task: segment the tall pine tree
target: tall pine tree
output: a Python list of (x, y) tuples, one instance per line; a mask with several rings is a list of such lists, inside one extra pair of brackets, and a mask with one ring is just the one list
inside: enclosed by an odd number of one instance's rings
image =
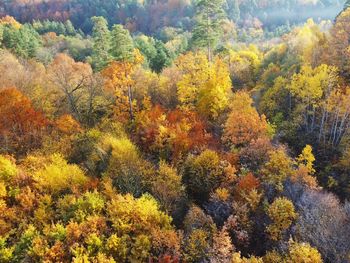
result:
[(123, 28), (123, 26), (118, 24), (113, 26), (111, 34), (111, 49), (110, 53), (114, 60), (123, 61), (129, 61), (133, 59), (134, 55), (134, 45), (132, 37), (130, 35), (129, 31)]
[(99, 70), (103, 69), (106, 65), (108, 65), (111, 60), (111, 56), (110, 56), (109, 52), (111, 48), (111, 44), (110, 38), (111, 40), (110, 32), (108, 28), (108, 23), (105, 18), (101, 17), (92, 17), (93, 26), (92, 33), (93, 43), (92, 62), (93, 66), (94, 64), (95, 69)]
[(344, 10), (350, 7), (350, 0), (347, 0), (344, 5)]
[(225, 17), (225, 13), (223, 9), (224, 0), (198, 0), (196, 4), (196, 10), (197, 8), (196, 17), (196, 24), (193, 30), (192, 43), (193, 48), (207, 48), (207, 52), (209, 61), (213, 60), (212, 59), (212, 50), (216, 48), (218, 41), (222, 35), (222, 29), (221, 25), (223, 20)]

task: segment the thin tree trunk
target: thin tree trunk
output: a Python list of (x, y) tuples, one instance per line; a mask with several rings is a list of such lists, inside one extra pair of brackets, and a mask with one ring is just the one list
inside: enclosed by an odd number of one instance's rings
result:
[(134, 117), (132, 103), (132, 95), (131, 86), (128, 86), (128, 93), (129, 109), (130, 119), (133, 120), (134, 120)]

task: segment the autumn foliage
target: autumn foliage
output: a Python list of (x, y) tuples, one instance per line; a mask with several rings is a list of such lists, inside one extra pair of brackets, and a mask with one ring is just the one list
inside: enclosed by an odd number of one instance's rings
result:
[(0, 91), (0, 138), (2, 151), (24, 153), (30, 149), (40, 146), (41, 139), (49, 122), (42, 113), (34, 109), (29, 98), (15, 88), (8, 88)]

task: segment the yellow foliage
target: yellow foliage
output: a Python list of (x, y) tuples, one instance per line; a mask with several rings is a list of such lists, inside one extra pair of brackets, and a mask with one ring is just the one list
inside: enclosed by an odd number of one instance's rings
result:
[(122, 236), (125, 234), (130, 234), (132, 233), (136, 235), (141, 234), (150, 235), (153, 229), (172, 229), (171, 224), (171, 218), (159, 210), (159, 206), (155, 199), (149, 195), (144, 195), (140, 198), (136, 199), (129, 194), (125, 195), (117, 195), (108, 205), (107, 210), (114, 229), (118, 236)]
[(293, 203), (289, 200), (285, 198), (277, 198), (269, 207), (267, 213), (270, 218), (273, 222), (272, 224), (268, 226), (266, 230), (269, 234), (272, 240), (279, 240), (284, 232), (286, 230), (290, 227), (293, 222), (297, 217)]
[(277, 190), (282, 191), (283, 189), (283, 184), (287, 177), (291, 176), (293, 172), (292, 168), (293, 162), (288, 156), (284, 148), (279, 149), (275, 150), (269, 152), (269, 160), (264, 166), (262, 170), (263, 176), (264, 181), (275, 186)]
[(234, 253), (231, 260), (231, 263), (263, 263), (263, 262), (262, 258), (258, 258), (254, 256), (253, 256), (249, 258), (241, 257), (241, 253), (239, 251), (238, 253)]
[(4, 181), (6, 182), (10, 180), (16, 175), (18, 171), (16, 165), (8, 158), (2, 155), (0, 155), (0, 180)]
[(323, 95), (330, 87), (334, 81), (337, 77), (337, 68), (323, 64), (314, 69), (309, 65), (305, 65), (301, 67), (300, 73), (293, 75), (291, 83), (289, 87), (291, 94), (303, 102), (308, 104), (314, 106), (318, 105)]
[(64, 160), (62, 156), (58, 154), (54, 154), (48, 158), (48, 164), (44, 164), (44, 168), (40, 169), (34, 173), (33, 177), (37, 183), (38, 187), (46, 191), (53, 193), (58, 193), (61, 191), (69, 189), (73, 190), (76, 188), (81, 188), (87, 183), (88, 179), (83, 172), (77, 165), (69, 164)]
[(7, 16), (5, 16), (1, 18), (0, 19), (0, 25), (9, 25), (15, 28), (16, 29), (20, 29), (22, 25), (17, 21), (16, 20), (16, 19), (11, 16), (5, 15)]
[(177, 82), (178, 92), (178, 99), (181, 104), (181, 107), (188, 110), (192, 110), (196, 109), (201, 115), (209, 118), (216, 119), (221, 112), (227, 107), (231, 91), (231, 82), (227, 65), (220, 59), (217, 57), (213, 63), (209, 62), (206, 55), (201, 52), (195, 54), (190, 52), (179, 57), (175, 63), (182, 74), (181, 80)]
[(289, 256), (287, 260), (285, 261), (288, 263), (296, 263), (294, 262), (303, 263), (321, 263), (323, 262), (320, 254), (316, 249), (312, 247), (307, 243), (302, 243), (290, 242), (289, 249)]

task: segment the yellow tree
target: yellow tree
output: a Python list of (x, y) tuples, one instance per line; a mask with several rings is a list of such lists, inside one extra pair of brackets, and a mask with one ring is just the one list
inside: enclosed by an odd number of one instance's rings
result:
[(278, 191), (283, 191), (283, 184), (287, 177), (291, 176), (293, 172), (292, 168), (293, 162), (289, 157), (284, 149), (281, 148), (276, 150), (271, 151), (268, 153), (269, 157), (269, 161), (265, 164), (261, 171), (263, 175), (263, 180), (267, 183), (274, 186)]
[(304, 263), (323, 263), (322, 258), (320, 254), (317, 249), (312, 247), (307, 243), (298, 243), (291, 241), (289, 245), (289, 254), (286, 261), (284, 262), (291, 263), (297, 262)]
[(109, 64), (102, 72), (102, 74), (105, 78), (105, 85), (106, 89), (113, 91), (116, 98), (117, 107), (120, 108), (123, 114), (124, 109), (128, 108), (130, 119), (132, 120), (134, 119), (133, 104), (133, 94), (132, 89), (135, 84), (133, 77), (135, 70), (143, 63), (144, 59), (140, 52), (135, 48), (135, 54), (132, 60), (128, 61), (114, 61)]
[(310, 132), (314, 130), (316, 126), (316, 113), (320, 106), (321, 100), (323, 96), (328, 95), (334, 86), (337, 80), (337, 68), (323, 64), (316, 68), (313, 68), (309, 65), (302, 66), (300, 73), (293, 75), (292, 80), (290, 84), (289, 89), (294, 98), (296, 99), (297, 105), (296, 109), (297, 113), (302, 114), (304, 120), (303, 124), (307, 132)]
[(209, 119), (215, 120), (222, 111), (226, 109), (229, 103), (229, 99), (231, 92), (231, 80), (230, 80), (228, 67), (220, 58), (216, 58), (213, 62), (209, 62), (205, 54), (201, 52), (195, 54), (190, 52), (179, 57), (175, 63), (177, 67), (181, 72), (182, 76), (180, 80), (177, 84), (177, 89), (178, 99), (182, 108), (189, 110), (197, 110), (199, 114)]
[(310, 145), (306, 145), (301, 154), (297, 157), (297, 161), (300, 167), (302, 165), (306, 167), (309, 174), (314, 174), (315, 172), (315, 168), (314, 170), (313, 164), (315, 160), (315, 158), (312, 152), (312, 148)]
[(289, 228), (297, 216), (293, 203), (289, 200), (283, 197), (284, 198), (278, 198), (268, 207), (267, 213), (270, 218), (272, 222), (266, 229), (267, 233), (269, 234), (271, 239), (276, 241), (280, 239), (285, 231)]

